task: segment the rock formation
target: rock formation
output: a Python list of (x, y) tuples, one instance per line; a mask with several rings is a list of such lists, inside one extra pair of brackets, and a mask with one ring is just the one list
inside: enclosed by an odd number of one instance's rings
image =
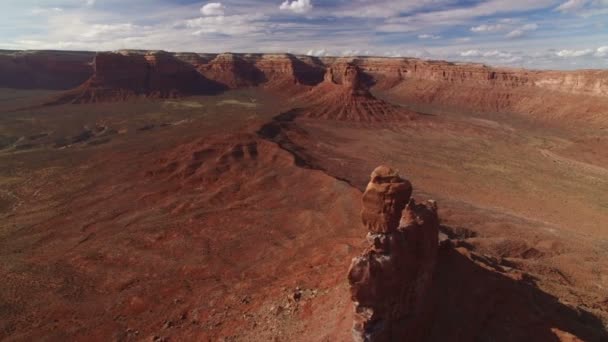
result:
[(91, 61), (94, 59), (94, 53), (90, 52), (69, 52), (47, 51), (22, 51), (16, 52), (0, 51), (0, 87), (5, 88), (34, 89), (44, 89), (61, 90), (73, 88), (81, 84), (87, 80), (92, 73)]
[(207, 64), (202, 65), (198, 67), (199, 72), (208, 78), (224, 85), (231, 89), (255, 86), (264, 82), (266, 78), (262, 71), (257, 68), (249, 61), (235, 54), (226, 53), (219, 55)]
[(262, 71), (265, 77), (265, 81), (264, 86), (272, 90), (277, 90), (283, 92), (294, 93), (308, 89), (305, 87), (316, 85), (322, 81), (324, 70), (322, 65), (317, 65), (311, 60), (303, 60), (291, 54), (265, 54), (256, 56), (252, 59), (256, 68)]
[[(400, 102), (421, 109), (438, 107), (454, 111), (508, 113), (524, 115), (547, 121), (584, 121), (593, 124), (607, 124), (608, 118), (604, 114), (608, 109), (608, 70), (544, 71), (490, 67), (480, 64), (422, 60), (410, 58), (346, 57), (341, 58), (300, 56), (288, 54), (216, 54), (152, 52), (127, 50), (114, 53), (100, 53), (92, 64), (94, 54), (86, 52), (37, 51), (33, 52), (0, 51), (0, 87), (18, 88), (67, 89), (83, 84), (78, 90), (70, 92), (55, 102), (77, 102), (114, 101), (139, 96), (166, 97), (214, 92), (222, 89), (258, 86), (291, 97), (303, 97), (306, 103), (317, 102), (328, 106), (327, 110), (316, 109), (306, 116), (355, 121), (384, 121), (388, 118), (395, 119), (393, 110), (386, 103), (370, 95), (367, 89), (371, 87)], [(346, 70), (354, 71), (364, 87), (342, 87), (342, 75)], [(354, 98), (347, 90), (358, 89)], [(345, 103), (336, 103), (339, 97), (345, 97)], [(148, 71), (142, 77), (144, 66)]]
[(491, 112), (521, 114), (546, 121), (579, 120), (602, 124), (608, 123), (608, 117), (600, 114), (608, 110), (608, 70), (544, 71), (489, 67), (481, 64), (465, 63), (453, 63), (441, 61), (427, 61), (416, 59), (361, 58), (356, 60), (357, 65), (374, 79), (377, 89), (385, 91), (402, 101), (417, 106), (431, 106), (470, 112)]
[(311, 118), (319, 118), (344, 121), (367, 122), (396, 121), (413, 117), (415, 114), (381, 100), (371, 94), (359, 67), (351, 63), (333, 65), (327, 68), (323, 82), (314, 88), (308, 93), (302, 96), (301, 102), (306, 104), (303, 116)]
[(367, 239), (369, 245), (362, 255), (353, 259), (348, 273), (351, 295), (355, 308), (355, 318), (353, 328), (353, 337), (355, 341), (420, 341), (431, 326), (431, 316), (433, 312), (432, 283), (437, 258), (439, 221), (435, 201), (429, 201), (423, 204), (417, 204), (411, 199), (412, 187), (409, 181), (401, 178), (397, 172), (387, 166), (381, 166), (372, 172), (370, 181), (363, 196), (362, 221), (368, 230)]
[(217, 83), (207, 79), (196, 70), (192, 65), (177, 58), (172, 54), (164, 52), (156, 52), (143, 54), (125, 52), (121, 53), (98, 53), (93, 61), (94, 72), (90, 79), (79, 87), (63, 94), (52, 103), (82, 103), (106, 101), (120, 101), (139, 96), (162, 98), (167, 98), (185, 95), (207, 94), (219, 91), (224, 88)]

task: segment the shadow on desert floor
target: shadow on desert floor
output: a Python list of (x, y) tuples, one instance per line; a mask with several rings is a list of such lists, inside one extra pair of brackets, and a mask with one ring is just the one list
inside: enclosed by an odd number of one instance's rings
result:
[(530, 276), (511, 277), (498, 271), (507, 268), (489, 259), (474, 254), (462, 247), (444, 246), (439, 253), (438, 266), (435, 283), (438, 309), (434, 318), (429, 341), (551, 341), (574, 340), (573, 336), (585, 341), (606, 341), (608, 334), (601, 320), (589, 312), (564, 305), (555, 297), (537, 288)]

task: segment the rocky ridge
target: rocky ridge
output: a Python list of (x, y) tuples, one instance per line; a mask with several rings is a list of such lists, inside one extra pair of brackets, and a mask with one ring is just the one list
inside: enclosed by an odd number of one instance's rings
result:
[[(413, 109), (437, 108), (465, 112), (485, 112), (519, 114), (546, 121), (584, 121), (595, 124), (607, 124), (608, 119), (604, 114), (608, 107), (608, 70), (545, 71), (491, 67), (479, 64), (421, 60), (408, 58), (350, 57), (326, 57), (320, 58), (287, 54), (210, 54), (153, 52), (124, 50), (117, 52), (90, 53), (84, 52), (0, 52), (0, 86), (16, 88), (67, 89), (82, 83), (80, 87), (65, 94), (56, 103), (114, 101), (140, 96), (155, 97), (171, 97), (213, 93), (227, 89), (250, 87), (261, 87), (285, 96), (303, 96), (313, 88), (320, 87), (317, 93), (336, 92), (329, 84), (340, 83), (339, 76), (346, 65), (354, 66), (367, 87), (386, 95), (394, 102), (399, 102)], [(373, 112), (378, 103), (366, 105)], [(332, 83), (323, 77), (332, 73)], [(314, 116), (327, 116), (321, 112)]]
[(126, 53), (98, 53), (95, 57), (93, 74), (87, 81), (77, 88), (66, 92), (50, 103), (82, 103), (116, 101), (122, 101), (132, 98), (142, 96), (156, 98), (167, 98), (200, 94), (212, 94), (225, 89), (225, 86), (206, 78), (191, 65), (166, 52), (157, 52), (144, 54)]
[(58, 90), (76, 87), (86, 81), (90, 76), (92, 72), (91, 62), (96, 54), (92, 52), (35, 51), (0, 51), (0, 87), (6, 88), (29, 89), (43, 89)]

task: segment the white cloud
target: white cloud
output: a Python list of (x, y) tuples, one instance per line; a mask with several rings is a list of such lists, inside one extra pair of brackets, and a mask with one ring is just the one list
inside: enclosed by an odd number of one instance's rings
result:
[(505, 37), (511, 39), (523, 37), (528, 31), (534, 31), (538, 29), (538, 25), (534, 23), (530, 23), (532, 24), (526, 24), (508, 33)]
[(428, 39), (432, 39), (434, 40), (439, 39), (442, 37), (438, 35), (428, 34), (421, 34), (417, 36), (419, 37), (417, 38), (425, 40)]
[(464, 51), (459, 54), (462, 57), (482, 57), (490, 59), (511, 59), (516, 56), (511, 53), (503, 51), (498, 50), (494, 50), (483, 52), (479, 50), (466, 50), (468, 51)]
[(524, 31), (520, 29), (517, 29), (510, 32), (504, 37), (512, 39), (516, 38), (519, 38), (525, 35), (525, 31)]
[(567, 1), (556, 8), (554, 9), (563, 13), (568, 12), (572, 12), (580, 9), (585, 6), (588, 1), (586, 0), (569, 0)]
[(594, 50), (590, 49), (577, 50), (573, 50), (563, 49), (565, 50), (558, 51), (556, 54), (557, 56), (565, 58), (580, 57), (588, 56), (594, 53)]
[(341, 52), (341, 55), (344, 56), (357, 56), (361, 54), (360, 50), (353, 50), (349, 49)]
[(478, 50), (466, 50), (468, 51), (461, 52), (460, 55), (462, 57), (478, 57), (482, 56), (482, 53)]
[(489, 51), (482, 54), (483, 57), (491, 57), (503, 59), (508, 59), (514, 57), (512, 53), (496, 50), (492, 50), (494, 51)]
[(186, 20), (184, 24), (189, 28), (196, 29), (193, 33), (195, 35), (214, 34), (221, 34), (234, 36), (261, 32), (267, 28), (264, 22), (267, 17), (261, 14), (247, 14), (243, 15), (234, 15), (226, 16), (222, 15), (201, 17), (194, 19)]
[[(520, 52), (512, 52), (497, 50), (484, 51), (476, 50), (467, 50), (459, 53), (459, 57), (464, 57), (467, 61), (474, 62), (478, 62), (487, 63), (493, 65), (506, 65), (511, 66), (521, 64), (524, 60), (524, 55)], [(529, 55), (527, 58), (530, 59)], [(452, 59), (455, 57), (451, 57)]]
[(96, 0), (86, 0), (86, 5), (90, 7), (91, 6), (95, 5)]
[(595, 55), (597, 57), (608, 57), (608, 46), (604, 46), (597, 48)]
[(208, 3), (201, 8), (201, 13), (205, 16), (220, 16), (224, 15), (225, 6), (221, 3), (215, 2), (210, 2), (212, 3)]
[(135, 25), (128, 23), (122, 24), (115, 24), (111, 25), (107, 24), (95, 24), (91, 26), (88, 30), (81, 34), (82, 37), (89, 38), (97, 38), (97, 37), (113, 35), (118, 33), (123, 34), (128, 34), (135, 31), (136, 27)]
[[(375, 51), (371, 50), (346, 49), (341, 52), (340, 51), (340, 55), (344, 57), (369, 56), (372, 55), (376, 55)], [(308, 55), (314, 55), (310, 53), (315, 53), (314, 49), (307, 52)], [(330, 56), (332, 55), (328, 52), (324, 54), (326, 55), (324, 56)], [(318, 50), (321, 51), (326, 51), (324, 50)]]
[(373, 1), (342, 1), (343, 5), (338, 8), (333, 14), (338, 17), (371, 18), (387, 18), (396, 17), (400, 14), (407, 13), (427, 7), (441, 6), (449, 4), (453, 2), (453, 0), (426, 0), (422, 1), (402, 0), (375, 0)]
[(470, 30), (477, 33), (482, 32), (492, 32), (504, 30), (506, 29), (506, 26), (502, 24), (483, 24), (478, 26), (473, 27), (472, 26)]
[(311, 56), (320, 57), (329, 55), (328, 51), (324, 50), (326, 49), (315, 50), (311, 49), (306, 54), (306, 55)]
[(535, 23), (531, 23), (529, 24), (523, 25), (521, 29), (525, 31), (533, 31), (538, 29), (538, 25)]
[(280, 6), (280, 10), (289, 11), (300, 14), (309, 12), (313, 7), (311, 0), (295, 0), (290, 3), (290, 1), (289, 0), (285, 0)]
[(518, 20), (510, 19), (505, 19), (499, 21), (502, 23), (494, 24), (484, 24), (477, 26), (471, 27), (471, 32), (482, 33), (488, 33), (509, 30), (511, 31), (504, 36), (511, 39), (518, 38), (523, 36), (529, 31), (533, 31), (539, 28), (536, 23), (531, 23), (527, 24), (517, 27), (513, 25)]
[(64, 11), (62, 8), (58, 7), (44, 8), (40, 7), (36, 7), (32, 9), (31, 9), (30, 13), (34, 15), (49, 15), (58, 14)]
[[(421, 4), (430, 7), (428, 11), (422, 11), (409, 15), (398, 16), (394, 15), (388, 16), (383, 25), (379, 25), (375, 27), (376, 31), (387, 32), (408, 32), (425, 30), (454, 25), (470, 25), (473, 19), (506, 13), (510, 14), (535, 10), (545, 9), (554, 5), (556, 0), (490, 0), (480, 2), (473, 6), (454, 6), (448, 9), (440, 9), (446, 6), (438, 6), (442, 4), (447, 5), (454, 4), (454, 0), (427, 0), (425, 1), (416, 1), (415, 4)], [(494, 30), (504, 30), (510, 28), (504, 23), (499, 23), (494, 25), (488, 24), (471, 27), (472, 32), (484, 32)], [(411, 3), (415, 1), (392, 1), (400, 3)], [(365, 1), (365, 3), (378, 3), (375, 1)], [(384, 6), (386, 1), (382, 1), (382, 6)], [(433, 9), (431, 5), (436, 5)], [(349, 4), (354, 2), (348, 1)]]

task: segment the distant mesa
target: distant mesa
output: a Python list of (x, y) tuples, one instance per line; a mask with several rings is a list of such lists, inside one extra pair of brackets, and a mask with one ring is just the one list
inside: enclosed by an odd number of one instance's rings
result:
[(37, 51), (0, 51), (0, 88), (64, 90), (75, 87), (86, 81), (90, 76), (92, 72), (91, 62), (96, 53), (91, 52), (38, 51)]
[(94, 71), (93, 75), (82, 85), (59, 96), (53, 103), (84, 103), (114, 101), (122, 101), (138, 97), (169, 98), (187, 95), (206, 94), (212, 94), (225, 90), (224, 86), (203, 76), (191, 65), (177, 58), (172, 54), (164, 52), (155, 52), (146, 54), (130, 53), (100, 53), (96, 55), (93, 63)]
[(160, 51), (126, 50), (94, 54), (89, 52), (29, 51), (5, 51), (0, 51), (0, 87), (30, 89), (70, 90), (53, 99), (50, 104), (120, 101), (139, 97), (160, 98), (213, 94), (231, 89), (258, 87), (282, 96), (300, 99), (306, 105), (306, 117), (348, 121), (371, 122), (401, 120), (412, 116), (411, 112), (405, 112), (372, 95), (370, 89), (383, 94), (382, 98), (406, 104), (413, 108), (432, 108), (463, 112), (519, 114), (546, 121), (581, 121), (603, 125), (608, 124), (608, 117), (602, 114), (608, 110), (608, 70), (544, 71), (490, 67), (479, 64), (424, 60), (409, 58), (351, 57), (316, 57), (286, 54), (237, 54), (171, 53)]
[(318, 64), (314, 60), (301, 57), (299, 58), (290, 54), (270, 54), (262, 55), (259, 59), (255, 61), (255, 65), (264, 73), (266, 80), (263, 86), (267, 89), (289, 95), (295, 95), (321, 82), (323, 78), (324, 69), (322, 65)]
[(324, 67), (316, 61), (307, 58), (286, 54), (254, 54), (245, 55), (226, 53), (220, 54), (208, 63), (200, 65), (197, 68), (201, 74), (210, 79), (218, 82), (232, 89), (259, 86), (283, 93), (292, 93), (304, 90), (308, 86), (316, 85), (322, 81), (324, 71)]
[(215, 94), (225, 90), (260, 86), (268, 90), (288, 94), (298, 93), (322, 81), (324, 70), (321, 65), (306, 59), (302, 60), (288, 54), (248, 55), (220, 54), (213, 57), (196, 54), (174, 54), (161, 51), (149, 52), (123, 50), (125, 51), (97, 53), (93, 61), (93, 75), (77, 88), (67, 91), (49, 103), (51, 104), (123, 101), (139, 97), (158, 98), (170, 98), (194, 95), (204, 95)]
[(327, 68), (323, 82), (301, 97), (300, 101), (306, 105), (302, 116), (310, 118), (318, 118), (343, 121), (364, 122), (377, 122), (405, 120), (414, 118), (417, 114), (391, 104), (372, 95), (364, 79), (364, 74), (358, 66), (352, 63), (339, 63)]
[(256, 86), (265, 82), (266, 78), (265, 74), (259, 68), (249, 61), (238, 55), (225, 53), (219, 55), (208, 63), (200, 65), (197, 69), (203, 75), (209, 79), (222, 84), (231, 89)]

